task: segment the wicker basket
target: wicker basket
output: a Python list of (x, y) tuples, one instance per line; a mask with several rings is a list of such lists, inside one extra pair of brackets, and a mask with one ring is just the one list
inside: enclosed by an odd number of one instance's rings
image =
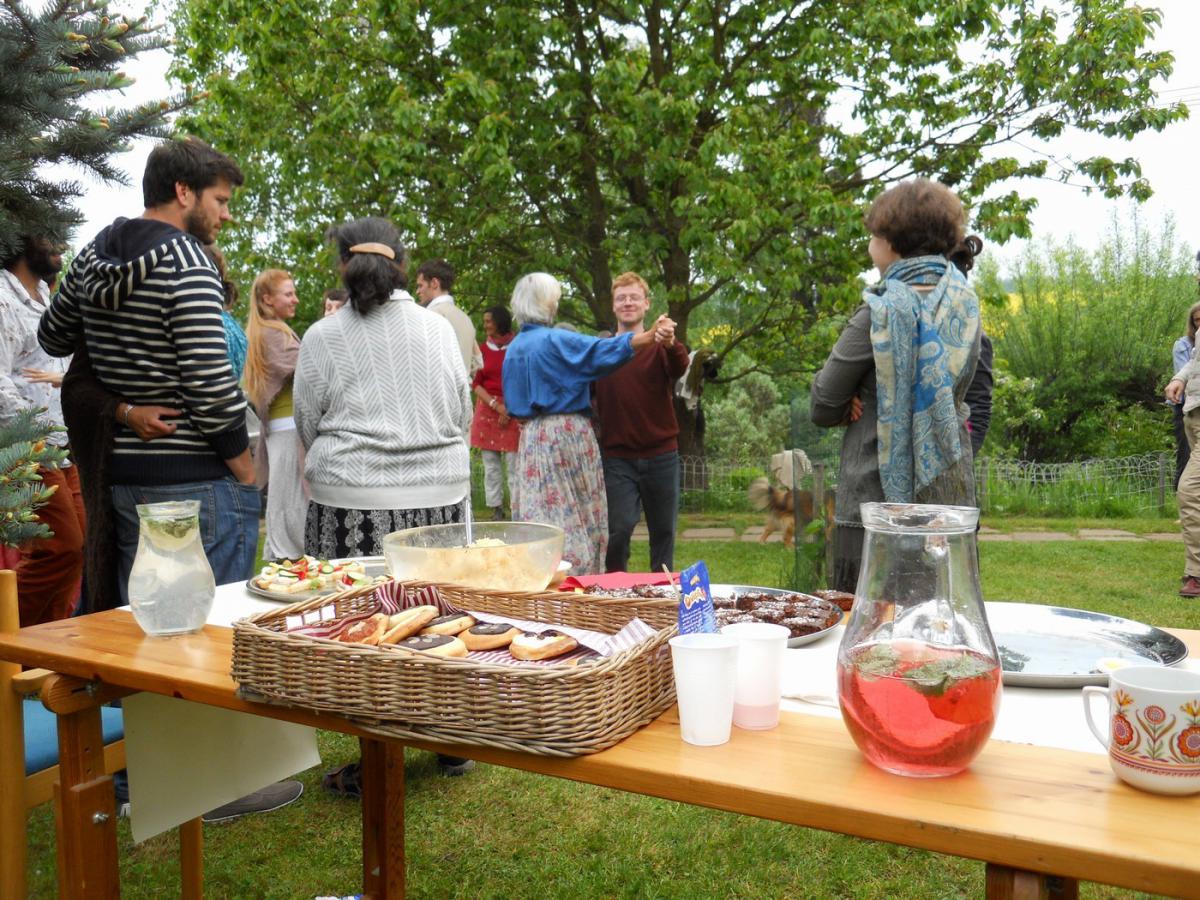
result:
[(339, 618), (369, 610), (374, 587), (365, 587), (255, 615), (235, 623), (232, 675), (246, 698), (348, 716), (367, 730), (389, 737), (421, 738), (444, 743), (491, 746), (553, 756), (577, 756), (606, 749), (654, 719), (675, 701), (675, 690), (668, 641), (676, 632), (676, 603), (672, 600), (595, 598), (567, 592), (535, 594), (493, 593), (437, 584), (444, 599), (458, 608), (615, 634), (636, 616), (658, 631), (634, 647), (580, 666), (531, 667), (496, 665), (393, 651), (285, 632), (285, 618), (334, 603)]

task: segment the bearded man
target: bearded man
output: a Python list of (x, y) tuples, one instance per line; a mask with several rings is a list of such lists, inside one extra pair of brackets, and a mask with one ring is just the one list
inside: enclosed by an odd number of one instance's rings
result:
[[(0, 280), (0, 421), (8, 422), (25, 409), (45, 409), (44, 419), (63, 427), (60, 388), (68, 360), (51, 357), (37, 344), (38, 323), (49, 302), (49, 282), (56, 280), (62, 265), (61, 246), (46, 237), (27, 237), (17, 252), (4, 260)], [(21, 627), (67, 618), (78, 603), (81, 582), (85, 520), (77, 470), (67, 458), (59, 469), (39, 469), (44, 486), (58, 488), (46, 505), (38, 509), (38, 518), (54, 533), (49, 538), (33, 540), (19, 550), (16, 566)], [(68, 438), (64, 431), (50, 434), (47, 442), (65, 448)]]

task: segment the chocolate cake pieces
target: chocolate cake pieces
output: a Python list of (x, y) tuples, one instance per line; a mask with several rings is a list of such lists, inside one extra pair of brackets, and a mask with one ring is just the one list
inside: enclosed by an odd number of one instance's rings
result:
[[(792, 638), (801, 637), (825, 630), (840, 621), (843, 610), (840, 606), (843, 597), (853, 600), (853, 594), (827, 598), (801, 593), (778, 594), (752, 590), (712, 598), (718, 626), (742, 622), (763, 622), (782, 625), (788, 628)], [(675, 586), (639, 584), (628, 588), (607, 589), (591, 586), (583, 589), (583, 593), (623, 599), (678, 599), (678, 590)], [(833, 594), (838, 592), (817, 592)]]
[(827, 600), (834, 603), (844, 611), (850, 611), (854, 598), (855, 594), (842, 591), (830, 590), (815, 590), (814, 595), (821, 599)]
[(834, 603), (814, 596), (798, 593), (785, 594), (743, 593), (731, 598), (729, 605), (716, 609), (717, 624), (723, 625), (741, 622), (762, 622), (782, 625), (788, 629), (791, 639), (823, 631), (839, 622), (843, 612)]

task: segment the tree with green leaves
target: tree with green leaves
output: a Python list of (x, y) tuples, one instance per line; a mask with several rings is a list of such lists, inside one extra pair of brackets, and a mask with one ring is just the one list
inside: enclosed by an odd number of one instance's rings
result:
[(23, 0), (2, 0), (0, 7), (0, 257), (18, 252), (24, 236), (42, 236), (63, 241), (83, 217), (74, 205), (83, 192), (83, 185), (47, 168), (64, 165), (86, 171), (106, 182), (124, 182), (124, 176), (111, 162), (113, 154), (127, 149), (130, 138), (164, 134), (168, 117), (188, 104), (186, 96), (125, 108), (103, 104), (103, 99), (133, 83), (121, 69), (135, 54), (167, 46), (168, 39), (144, 17), (131, 20), (109, 12), (107, 0), (53, 0), (44, 4)]
[[(973, 208), (975, 227), (996, 240), (1029, 233), (1030, 200), (1008, 185), (1048, 175), (1047, 160), (1020, 161), (1006, 145), (1017, 138), (1054, 138), (1068, 127), (1127, 139), (1187, 116), (1183, 105), (1159, 105), (1154, 87), (1171, 72), (1172, 58), (1145, 46), (1162, 20), (1158, 12), (1109, 0), (1062, 4), (1030, 0), (928, 0), (705, 2), (555, 0), (466, 4), (441, 0), (326, 0), (262, 4), (247, 0), (180, 0), (175, 74), (211, 92), (188, 126), (218, 146), (235, 148), (249, 180), (239, 198), (241, 223), (222, 236), (233, 259), (245, 268), (286, 264), (314, 299), (333, 276), (321, 243), (325, 225), (356, 215), (386, 215), (405, 227), (418, 257), (446, 256), (462, 271), (457, 292), (469, 310), (506, 299), (518, 275), (538, 268), (558, 274), (568, 286), (563, 315), (596, 328), (609, 324), (611, 278), (627, 268), (643, 273), (685, 342), (694, 334), (724, 355), (743, 349), (757, 368), (779, 373), (812, 369), (828, 346), (827, 317), (857, 302), (856, 274), (866, 268), (862, 205), (882, 188), (915, 174), (953, 186)], [(1150, 194), (1136, 160), (1095, 157), (1063, 164), (1062, 177), (1085, 179), (1109, 196)], [(681, 450), (688, 451), (691, 422), (682, 421)]]

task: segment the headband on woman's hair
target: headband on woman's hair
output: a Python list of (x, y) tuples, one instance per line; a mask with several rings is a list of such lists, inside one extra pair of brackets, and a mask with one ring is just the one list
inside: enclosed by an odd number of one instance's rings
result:
[(385, 244), (376, 242), (368, 242), (354, 245), (349, 248), (349, 253), (373, 254), (383, 256), (394, 261), (396, 256), (395, 251), (390, 247)]

